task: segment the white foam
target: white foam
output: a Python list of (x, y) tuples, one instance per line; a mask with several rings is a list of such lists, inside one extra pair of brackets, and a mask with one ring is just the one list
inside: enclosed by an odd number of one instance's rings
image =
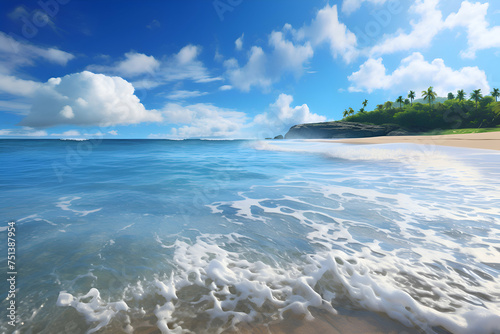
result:
[[(165, 237), (154, 234), (155, 245), (166, 253), (168, 272), (128, 287), (122, 296), (116, 297), (117, 302), (103, 302), (96, 291), (91, 290), (88, 297), (99, 300), (99, 310), (93, 302), (84, 303), (85, 296), (76, 298), (66, 292), (60, 293), (60, 306), (73, 306), (89, 320), (89, 315), (97, 316), (109, 309), (139, 318), (148, 313), (142, 308), (153, 300), (156, 305), (152, 310), (162, 333), (182, 333), (190, 330), (190, 320), (204, 321), (208, 315), (207, 329), (221, 332), (243, 322), (264, 322), (285, 317), (290, 312), (304, 314), (306, 318), (312, 318), (311, 308), (322, 308), (334, 313), (336, 304), (383, 313), (407, 326), (434, 333), (433, 327), (442, 327), (453, 333), (481, 333), (488, 334), (500, 332), (500, 272), (484, 263), (498, 263), (498, 248), (500, 208), (483, 204), (498, 199), (499, 188), (497, 183), (485, 183), (479, 170), (440, 151), (431, 154), (403, 149), (399, 152), (381, 148), (351, 147), (332, 152), (316, 146), (317, 153), (354, 161), (362, 160), (387, 161), (410, 166), (410, 171), (403, 168), (390, 175), (368, 167), (353, 174), (349, 166), (330, 171), (292, 171), (274, 184), (259, 186), (238, 193), (239, 200), (207, 204), (210, 213), (237, 225), (239, 230), (257, 234), (255, 240), (242, 234), (200, 234), (194, 241), (182, 235), (185, 231), (195, 232), (201, 229), (187, 228), (177, 235)], [(271, 229), (282, 228), (277, 222), (294, 223), (290, 231), (300, 227), (305, 231), (300, 240), (307, 244), (306, 250), (299, 250), (284, 261), (280, 257), (281, 248), (260, 227)], [(264, 239), (277, 247), (275, 254), (262, 253), (253, 247)], [(121, 298), (138, 304), (134, 309), (111, 305), (122, 302)], [(294, 142), (292, 148), (280, 144), (277, 150), (298, 148)], [(311, 153), (308, 143), (298, 151)], [(62, 198), (68, 208), (73, 199)], [(103, 313), (103, 327), (109, 318)]]
[(90, 139), (85, 138), (61, 138), (58, 140), (65, 141), (86, 141)]
[[(410, 169), (412, 173), (418, 173), (432, 179), (431, 172), (437, 172), (438, 179), (444, 173), (449, 177), (454, 177), (467, 184), (478, 184), (481, 177), (474, 167), (454, 158), (446, 152), (453, 149), (434, 145), (406, 144), (385, 144), (363, 145), (353, 145), (337, 143), (308, 142), (300, 141), (271, 143), (264, 141), (260, 141), (252, 143), (252, 147), (258, 150), (285, 152), (307, 154), (317, 154), (330, 158), (357, 161), (397, 162), (401, 164), (402, 172), (405, 169)], [(462, 154), (467, 155), (473, 155), (476, 150), (466, 149)]]
[[(113, 302), (103, 302), (100, 296), (100, 292), (93, 287), (85, 296), (76, 297), (66, 292), (60, 292), (57, 302), (57, 306), (68, 307), (72, 307), (85, 317), (86, 321), (93, 324), (97, 323), (97, 325), (86, 332), (88, 334), (96, 332), (109, 324), (109, 323), (118, 312), (127, 312), (129, 309), (128, 305), (123, 301)], [(90, 298), (88, 302), (83, 300)]]
[[(356, 236), (348, 232), (349, 227), (366, 227), (393, 237), (393, 232), (382, 227), (376, 228), (367, 223), (350, 221), (342, 219), (344, 207), (332, 208), (308, 204), (311, 211), (294, 209), (289, 205), (285, 207), (293, 212), (282, 211), (283, 206), (268, 208), (260, 203), (269, 200), (265, 198), (259, 200), (241, 193), (242, 200), (220, 204), (237, 209), (237, 215), (248, 219), (259, 220), (271, 213), (275, 214), (288, 215), (315, 229), (307, 236), (310, 241), (328, 248), (334, 245), (349, 249), (349, 244), (359, 243), (363, 245), (361, 251), (356, 251), (354, 256), (338, 250), (316, 253), (310, 257), (315, 264), (306, 274), (317, 278), (330, 270), (349, 293), (350, 298), (364, 308), (379, 312), (383, 312), (409, 326), (416, 326), (428, 330), (433, 326), (442, 326), (455, 333), (491, 333), (493, 328), (500, 331), (500, 305), (495, 299), (489, 300), (476, 296), (488, 296), (495, 292), (500, 294), (500, 284), (495, 280), (491, 281), (477, 275), (470, 271), (476, 280), (476, 286), (471, 287), (467, 278), (451, 268), (444, 273), (429, 269), (426, 263), (460, 263), (463, 255), (470, 257), (466, 263), (497, 262), (498, 254), (492, 244), (488, 245), (487, 239), (495, 240), (494, 235), (498, 236), (500, 232), (498, 225), (490, 226), (488, 236), (482, 238), (471, 234), (469, 242), (445, 238), (442, 234), (430, 229), (418, 229), (424, 237), (417, 238), (412, 231), (419, 219), (426, 221), (438, 221), (444, 218), (460, 220), (466, 218), (470, 215), (471, 219), (478, 220), (478, 212), (472, 204), (468, 207), (463, 205), (464, 212), (453, 211), (452, 206), (444, 207), (428, 207), (428, 200), (414, 200), (411, 194), (385, 194), (373, 189), (355, 189), (310, 182), (306, 188), (302, 183), (300, 188), (311, 189), (327, 198), (335, 195), (342, 199), (346, 191), (367, 203), (372, 203), (380, 207), (387, 203), (380, 200), (386, 198), (394, 201), (388, 208), (400, 215), (399, 219), (392, 218), (392, 222), (401, 229), (400, 235), (402, 240), (414, 240), (415, 244), (411, 248), (412, 253), (418, 256), (418, 262), (398, 256), (398, 249), (392, 252), (382, 249), (380, 239), (370, 242), (356, 240)], [(336, 221), (335, 225), (309, 221), (306, 213), (318, 211)], [(401, 273), (407, 274), (421, 283), (422, 287), (406, 291), (408, 287), (398, 283), (402, 278)], [(432, 287), (432, 293), (438, 301), (423, 297), (415, 299), (414, 294), (429, 295), (426, 287)], [(274, 202), (284, 200), (301, 205), (306, 203), (300, 199), (284, 196)], [(475, 315), (488, 319), (484, 326), (473, 320)], [(251, 214), (251, 207), (258, 207), (264, 214)], [(454, 312), (439, 312), (436, 308), (450, 308), (454, 308)], [(372, 252), (384, 255), (382, 263)], [(485, 248), (472, 248), (476, 244), (486, 244)], [(342, 265), (341, 270), (334, 259), (341, 259)], [(492, 212), (498, 215), (500, 209), (494, 208)], [(355, 261), (357, 265), (352, 265), (347, 261)], [(387, 275), (378, 275), (377, 272), (385, 272)], [(453, 282), (456, 286), (450, 286), (448, 282)]]
[(122, 231), (127, 229), (134, 225), (136, 223), (131, 223), (133, 224), (130, 224), (124, 227), (117, 231)]
[(89, 214), (97, 212), (103, 209), (101, 208), (100, 208), (92, 210), (76, 210), (71, 208), (72, 203), (71, 202), (81, 199), (81, 197), (76, 196), (70, 197), (72, 196), (65, 196), (67, 197), (63, 197), (59, 198), (59, 202), (56, 203), (56, 206), (65, 211), (70, 211), (83, 217), (83, 216), (87, 216)]

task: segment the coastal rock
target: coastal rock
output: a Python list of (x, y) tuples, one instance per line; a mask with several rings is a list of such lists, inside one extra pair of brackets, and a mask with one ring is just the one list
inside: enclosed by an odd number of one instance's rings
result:
[(285, 136), (286, 139), (319, 139), (342, 138), (358, 138), (378, 136), (384, 136), (394, 131), (399, 130), (399, 126), (395, 125), (373, 125), (351, 122), (332, 121), (334, 122), (310, 123), (296, 125), (290, 128), (290, 129)]
[(277, 135), (279, 136), (275, 136), (274, 139), (277, 140), (284, 139), (283, 135)]

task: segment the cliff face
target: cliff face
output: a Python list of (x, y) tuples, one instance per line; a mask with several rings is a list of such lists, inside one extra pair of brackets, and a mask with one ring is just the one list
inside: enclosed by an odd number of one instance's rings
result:
[(395, 125), (369, 125), (360, 123), (348, 122), (341, 122), (335, 121), (331, 122), (313, 123), (296, 125), (291, 128), (290, 129), (285, 136), (286, 139), (318, 139), (341, 138), (357, 138), (379, 136), (384, 136), (390, 134), (392, 131), (399, 130), (399, 127)]

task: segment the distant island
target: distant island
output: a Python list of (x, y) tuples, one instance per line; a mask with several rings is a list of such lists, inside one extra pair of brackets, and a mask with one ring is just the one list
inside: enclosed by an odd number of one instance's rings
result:
[[(477, 132), (500, 131), (500, 104), (498, 100), (500, 92), (497, 88), (493, 89), (490, 96), (483, 96), (480, 89), (473, 91), (467, 100), (465, 91), (460, 90), (455, 94), (451, 93), (445, 98), (439, 98), (431, 86), (422, 93), (423, 100), (415, 100), (416, 95), (414, 91), (410, 91), (407, 98), (399, 96), (395, 102), (389, 101), (378, 105), (374, 111), (364, 111), (369, 101), (365, 100), (358, 112), (351, 108), (345, 110), (341, 121), (301, 124), (291, 127), (283, 138), (287, 139), (357, 138), (392, 135), (408, 135), (466, 133)], [(278, 135), (275, 139), (281, 139)]]

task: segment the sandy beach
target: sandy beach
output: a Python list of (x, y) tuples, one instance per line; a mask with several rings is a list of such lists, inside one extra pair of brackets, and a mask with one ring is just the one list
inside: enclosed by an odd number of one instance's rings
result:
[(449, 135), (421, 136), (387, 136), (363, 138), (333, 139), (312, 140), (312, 141), (329, 142), (336, 142), (354, 144), (377, 144), (400, 143), (411, 143), (427, 145), (436, 145), (461, 147), (481, 149), (500, 150), (500, 132), (488, 132), (486, 133), (465, 134)]

